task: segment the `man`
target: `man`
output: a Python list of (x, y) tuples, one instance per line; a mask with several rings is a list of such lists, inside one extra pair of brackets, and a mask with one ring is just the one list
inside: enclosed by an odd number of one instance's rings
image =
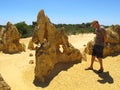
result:
[(92, 22), (91, 27), (93, 27), (95, 30), (96, 28), (95, 33), (96, 35), (95, 39), (95, 43), (93, 47), (92, 55), (91, 59), (91, 63), (90, 67), (89, 67), (85, 70), (93, 70), (93, 64), (96, 56), (98, 60), (100, 65), (100, 70), (99, 68), (98, 73), (102, 73), (104, 71), (102, 59), (103, 57), (103, 52), (104, 46), (107, 42), (107, 37), (105, 29), (100, 26), (99, 22), (95, 20), (95, 21)]

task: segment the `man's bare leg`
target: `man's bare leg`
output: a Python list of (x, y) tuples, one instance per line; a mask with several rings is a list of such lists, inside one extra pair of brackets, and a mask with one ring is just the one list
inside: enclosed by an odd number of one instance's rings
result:
[(103, 66), (102, 58), (98, 58), (98, 59), (100, 66), (100, 70), (99, 68), (98, 73), (102, 73), (104, 69)]
[(95, 56), (92, 56), (91, 58), (91, 62), (90, 67), (89, 67), (86, 69), (84, 70), (93, 70), (93, 64), (95, 60)]

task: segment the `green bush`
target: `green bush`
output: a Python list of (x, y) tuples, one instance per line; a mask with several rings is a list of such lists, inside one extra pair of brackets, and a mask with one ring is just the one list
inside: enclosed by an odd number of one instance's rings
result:
[(15, 25), (20, 33), (22, 38), (26, 38), (27, 37), (32, 36), (34, 28), (34, 26), (32, 25), (28, 25), (24, 22), (22, 22), (15, 24)]
[[(74, 35), (82, 33), (93, 33), (94, 31), (94, 29), (90, 27), (91, 23), (83, 23), (81, 24), (54, 24), (56, 28), (58, 31), (61, 30), (61, 27), (64, 27), (65, 32), (69, 35), (73, 34)], [(24, 38), (32, 36), (33, 34), (34, 29), (37, 24), (34, 20), (32, 23), (32, 25), (28, 25), (24, 22), (20, 22), (15, 24), (15, 25), (20, 33), (22, 38)], [(0, 27), (4, 27), (2, 26), (0, 25)], [(110, 26), (106, 26), (104, 27), (108, 27)]]
[(64, 29), (65, 31), (68, 35), (72, 34), (76, 35), (74, 34), (85, 33), (90, 33), (94, 31), (94, 29), (90, 27), (90, 23), (85, 23), (87, 24), (84, 23), (80, 24), (54, 24), (58, 31), (59, 29), (60, 31), (61, 27), (62, 27), (66, 28)]

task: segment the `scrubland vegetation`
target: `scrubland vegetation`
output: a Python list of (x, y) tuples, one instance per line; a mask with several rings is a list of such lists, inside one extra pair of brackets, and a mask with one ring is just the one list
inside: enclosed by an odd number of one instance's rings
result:
[[(63, 27), (64, 27), (65, 32), (69, 35), (72, 35), (70, 34), (74, 35), (82, 33), (90, 33), (94, 31), (94, 29), (90, 27), (90, 24), (92, 23), (83, 23), (81, 24), (54, 24), (57, 30), (60, 30), (62, 26)], [(28, 25), (24, 22), (21, 22), (14, 24), (17, 28), (20, 33), (21, 33), (21, 37), (24, 38), (32, 36), (36, 23), (37, 22), (32, 22), (32, 25)], [(6, 27), (1, 25), (0, 25), (0, 27)], [(104, 26), (107, 27), (109, 26)]]

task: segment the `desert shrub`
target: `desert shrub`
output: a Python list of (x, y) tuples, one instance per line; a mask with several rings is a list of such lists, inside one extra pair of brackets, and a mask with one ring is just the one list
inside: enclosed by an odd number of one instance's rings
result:
[[(61, 30), (61, 27), (64, 27), (65, 33), (69, 35), (73, 34), (74, 35), (82, 33), (93, 33), (94, 31), (94, 29), (90, 27), (91, 23), (87, 23), (77, 24), (57, 24), (51, 23), (54, 24), (56, 28), (58, 31)], [(22, 38), (24, 38), (32, 36), (33, 34), (34, 29), (37, 24), (34, 20), (32, 23), (32, 25), (27, 25), (24, 21), (22, 22), (16, 23), (15, 25), (20, 33)], [(0, 25), (0, 27), (6, 27), (1, 25)], [(106, 28), (109, 26), (105, 26)]]
[(26, 38), (27, 37), (32, 36), (34, 28), (34, 26), (32, 25), (28, 25), (24, 22), (20, 22), (16, 24), (15, 25), (20, 33), (22, 38)]

